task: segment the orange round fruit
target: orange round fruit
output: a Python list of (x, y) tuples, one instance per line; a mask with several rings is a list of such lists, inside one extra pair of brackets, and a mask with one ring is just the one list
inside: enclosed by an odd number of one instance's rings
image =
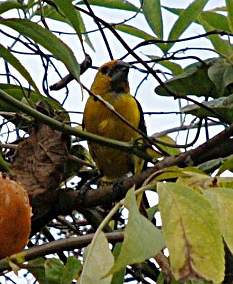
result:
[(4, 176), (0, 172), (0, 259), (13, 254), (19, 252), (24, 248), (28, 241), (29, 236), (31, 227), (31, 209), (27, 193), (22, 186), (18, 183)]

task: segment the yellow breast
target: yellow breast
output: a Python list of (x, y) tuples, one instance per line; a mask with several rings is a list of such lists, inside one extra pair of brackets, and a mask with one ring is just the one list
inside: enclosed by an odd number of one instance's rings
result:
[[(106, 137), (127, 142), (131, 141), (139, 136), (137, 132), (133, 130), (123, 122), (110, 110), (100, 102), (89, 96), (84, 112), (84, 126), (87, 131)], [(96, 143), (91, 142), (88, 143), (91, 154), (98, 167), (106, 177), (112, 179), (120, 176), (132, 170), (134, 166), (133, 157), (127, 153), (114, 149), (96, 144)], [(102, 98), (113, 106), (115, 110), (128, 120), (135, 128), (138, 128), (140, 120), (140, 112), (136, 101), (130, 94), (112, 93), (102, 94)]]
[[(84, 112), (84, 121), (85, 129), (90, 132), (107, 137), (122, 141), (129, 141), (139, 135), (134, 131), (117, 117), (115, 114), (100, 102), (95, 100), (93, 97), (90, 97), (87, 102)], [(116, 111), (124, 117), (136, 128), (138, 128), (140, 119), (140, 113), (138, 109), (137, 103), (133, 97), (129, 94), (113, 94), (109, 93), (101, 97), (106, 101), (112, 105)]]

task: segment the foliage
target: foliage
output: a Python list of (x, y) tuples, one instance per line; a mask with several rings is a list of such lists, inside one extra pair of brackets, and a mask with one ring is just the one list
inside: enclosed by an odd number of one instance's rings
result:
[[(0, 269), (6, 279), (15, 278), (10, 271), (18, 272), (25, 268), (39, 283), (54, 284), (83, 283), (117, 284), (129, 282), (156, 283), (232, 283), (233, 225), (232, 221), (233, 209), (233, 141), (231, 137), (233, 133), (233, 49), (231, 42), (233, 31), (233, 10), (232, 1), (224, 0), (221, 6), (210, 9), (209, 0), (193, 0), (184, 8), (173, 2), (173, 7), (166, 6), (164, 0), (143, 0), (131, 1), (115, 0), (63, 1), (59, 0), (35, 1), (6, 0), (0, 2), (0, 33), (3, 39), (0, 44), (1, 70), (0, 96), (1, 134), (1, 171), (8, 173), (23, 184), (27, 189), (33, 209), (31, 238), (27, 250), (0, 261)], [(75, 124), (67, 103), (68, 98), (75, 96), (74, 111), (82, 111), (83, 90), (89, 90), (85, 75), (93, 68), (91, 61), (99, 63), (115, 57), (127, 61), (140, 79), (130, 82), (143, 107), (152, 104), (153, 98), (168, 99), (174, 107), (173, 99), (178, 100), (181, 125), (155, 134), (149, 132), (145, 145), (136, 141), (126, 143), (93, 135), (82, 130), (80, 117), (75, 116)], [(80, 141), (89, 140), (135, 154), (148, 160), (148, 166), (139, 175), (123, 177), (112, 184), (103, 185), (98, 179), (98, 171), (86, 147)], [(147, 96), (144, 96), (143, 86), (147, 78), (151, 79)], [(167, 31), (166, 12), (174, 21)], [(111, 42), (117, 42), (122, 49), (118, 54)], [(152, 122), (159, 120), (154, 110), (150, 113)], [(31, 71), (31, 65), (35, 69), (40, 68), (37, 78)], [(115, 20), (123, 12), (128, 16), (121, 21)], [(193, 141), (189, 142), (190, 133), (197, 129)], [(192, 33), (192, 27), (198, 27), (203, 33)], [(152, 155), (148, 148), (148, 144), (159, 153)], [(208, 130), (215, 125), (215, 136)], [(207, 138), (203, 144), (202, 129)], [(138, 19), (145, 21), (142, 26), (138, 25)], [(145, 193), (152, 197), (147, 202)], [(111, 22), (106, 18), (113, 14)], [(94, 36), (100, 32), (100, 39)]]

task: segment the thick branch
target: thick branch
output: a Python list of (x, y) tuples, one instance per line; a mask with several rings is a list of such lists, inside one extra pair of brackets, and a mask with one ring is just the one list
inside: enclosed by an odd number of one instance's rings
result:
[(107, 186), (98, 190), (90, 190), (83, 196), (78, 192), (72, 192), (72, 191), (64, 193), (70, 196), (74, 203), (73, 203), (76, 208), (80, 207), (89, 207), (96, 206), (102, 204), (106, 202), (113, 202), (122, 199), (126, 193), (134, 184), (139, 185), (152, 174), (159, 170), (164, 169), (164, 168), (177, 165), (177, 166), (184, 167), (190, 165), (194, 165), (194, 166), (209, 160), (227, 156), (233, 153), (233, 148), (228, 146), (232, 144), (232, 139), (228, 139), (233, 135), (233, 123), (230, 127), (224, 130), (214, 137), (208, 141), (194, 149), (181, 154), (177, 156), (163, 158), (165, 159), (159, 162), (153, 167), (146, 170), (141, 173), (128, 178), (125, 178), (111, 186)]
[[(72, 251), (72, 250), (81, 248), (85, 247), (92, 241), (94, 234), (90, 234), (86, 235), (57, 240), (55, 241), (28, 249), (23, 252), (24, 260), (24, 261), (28, 261), (36, 258), (45, 256), (49, 254), (53, 254), (62, 251)], [(124, 237), (122, 232), (114, 232), (110, 233), (106, 233), (105, 235), (109, 242), (111, 243), (122, 242)], [(9, 264), (9, 258), (5, 258), (5, 259), (0, 260), (0, 272), (3, 272), (5, 270), (11, 270), (11, 268)], [(16, 258), (12, 257), (12, 262), (15, 259), (17, 265), (17, 255), (16, 253)], [(18, 259), (23, 259), (20, 257), (18, 257)]]
[(65, 215), (69, 214), (74, 210), (80, 210), (82, 211), (88, 208), (108, 203), (110, 204), (123, 198), (129, 189), (135, 184), (138, 186), (154, 173), (165, 168), (176, 165), (182, 167), (189, 165), (196, 165), (214, 159), (227, 156), (233, 153), (233, 139), (229, 139), (233, 134), (233, 123), (230, 127), (221, 132), (205, 143), (196, 148), (176, 156), (170, 157), (165, 157), (162, 161), (157, 163), (154, 167), (149, 168), (141, 173), (127, 178), (123, 178), (112, 185), (103, 187), (97, 190), (89, 189), (74, 191), (63, 191), (65, 190), (50, 191), (36, 197), (36, 198), (40, 204), (44, 200), (51, 203), (50, 211), (45, 216), (34, 219), (32, 229), (32, 234), (34, 234), (54, 218), (59, 215)]

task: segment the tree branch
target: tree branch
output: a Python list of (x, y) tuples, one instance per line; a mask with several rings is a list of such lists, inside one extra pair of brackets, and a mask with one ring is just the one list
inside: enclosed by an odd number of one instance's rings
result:
[[(92, 240), (95, 234), (82, 235), (84, 236), (72, 237), (58, 240), (50, 242), (49, 243), (33, 247), (17, 254), (11, 256), (10, 259), (13, 262), (20, 264), (23, 264), (18, 262), (20, 259), (23, 262), (50, 254), (52, 254), (63, 251), (70, 251), (81, 248), (86, 247)], [(123, 232), (113, 232), (104, 234), (110, 243), (122, 242), (124, 237)], [(9, 263), (9, 257), (0, 260), (0, 272), (7, 270), (11, 270)]]
[(147, 160), (151, 158), (144, 152), (146, 151), (141, 150), (135, 145), (128, 143), (104, 137), (85, 131), (72, 127), (71, 127), (44, 114), (17, 100), (2, 90), (0, 91), (1, 100), (13, 106), (36, 119), (41, 123), (43, 123), (51, 127), (56, 130), (63, 132), (64, 134), (73, 135), (77, 137), (85, 139), (89, 141), (93, 141), (100, 144), (114, 148), (116, 148), (126, 152), (134, 154)]
[[(194, 149), (188, 151), (177, 156), (165, 157), (162, 161), (157, 163), (154, 167), (149, 168), (142, 172), (131, 177), (122, 178), (112, 185), (102, 187), (97, 190), (94, 190), (84, 185), (84, 189), (76, 191), (71, 190), (69, 191), (59, 190), (51, 192), (51, 206), (50, 211), (47, 215), (35, 220), (32, 225), (32, 234), (34, 234), (54, 218), (59, 215), (65, 215), (69, 214), (74, 210), (80, 210), (81, 212), (87, 208), (105, 204), (110, 204), (124, 198), (128, 190), (134, 185), (139, 186), (154, 173), (168, 167), (175, 166), (184, 167), (190, 165), (195, 166), (204, 162), (233, 154), (233, 139), (229, 139), (233, 134), (233, 123), (231, 126), (218, 134), (208, 141)], [(48, 201), (49, 197), (49, 191), (43, 195), (38, 196), (35, 198), (39, 198), (39, 202)]]

